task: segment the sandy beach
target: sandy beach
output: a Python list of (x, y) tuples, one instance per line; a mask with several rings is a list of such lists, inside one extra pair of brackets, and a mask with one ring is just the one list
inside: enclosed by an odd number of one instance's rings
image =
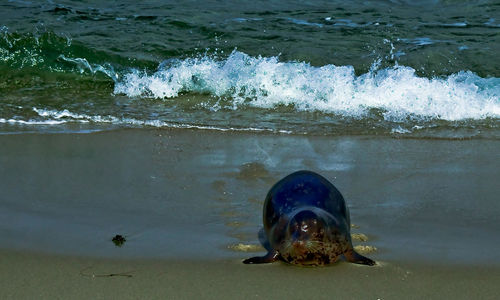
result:
[(500, 271), (498, 267), (456, 266), (438, 266), (430, 264), (400, 263), (385, 263), (381, 266), (373, 267), (366, 267), (343, 263), (331, 267), (319, 268), (303, 268), (277, 264), (254, 266), (243, 265), (239, 260), (108, 260), (9, 252), (2, 251), (0, 275), (3, 279), (0, 293), (1, 299), (203, 299), (301, 299), (305, 298), (334, 299), (496, 299), (499, 291), (498, 282)]
[[(0, 136), (0, 249), (0, 276), (2, 280), (1, 299), (50, 299), (173, 298), (177, 299), (294, 298), (308, 297), (354, 299), (448, 298), (465, 299), (475, 298), (494, 299), (500, 290), (497, 283), (500, 276), (499, 232), (500, 188), (497, 183), (500, 173), (500, 141), (486, 139), (452, 140), (365, 136), (331, 137), (219, 132), (200, 130), (127, 129), (87, 134), (17, 134)], [(380, 263), (375, 267), (359, 266), (342, 262), (326, 268), (298, 268), (279, 263), (255, 266), (242, 265), (242, 260), (259, 252), (257, 232), (261, 226), (263, 200), (268, 189), (281, 177), (300, 168), (314, 170), (329, 178), (343, 194), (350, 209), (353, 233), (366, 235), (368, 241), (355, 241), (355, 245), (376, 247), (376, 251), (366, 254)], [(125, 236), (127, 240), (122, 247), (116, 247), (110, 240), (116, 233)]]

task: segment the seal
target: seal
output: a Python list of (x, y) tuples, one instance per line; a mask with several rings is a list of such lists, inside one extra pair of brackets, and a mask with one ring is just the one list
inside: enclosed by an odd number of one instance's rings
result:
[(324, 177), (311, 171), (304, 170), (293, 173), (278, 181), (269, 191), (266, 197), (263, 210), (263, 223), (264, 227), (259, 233), (259, 239), (268, 252), (265, 256), (246, 259), (243, 263), (252, 264), (270, 263), (279, 260), (292, 264), (307, 266), (321, 266), (334, 263), (343, 255), (347, 261), (358, 264), (375, 265), (375, 261), (363, 256), (355, 251), (352, 245), (350, 230), (350, 215), (344, 199), (340, 192)]

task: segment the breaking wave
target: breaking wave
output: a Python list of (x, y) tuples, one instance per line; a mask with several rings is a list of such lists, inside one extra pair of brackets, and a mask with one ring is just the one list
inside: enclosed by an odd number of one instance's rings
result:
[(144, 71), (134, 70), (123, 75), (115, 84), (114, 93), (134, 97), (157, 98), (174, 98), (186, 93), (198, 93), (207, 94), (216, 99), (231, 99), (222, 105), (217, 100), (210, 104), (210, 108), (216, 110), (221, 108), (237, 110), (246, 107), (271, 108), (282, 106), (289, 106), (299, 111), (317, 111), (339, 114), (347, 117), (364, 118), (373, 109), (379, 110), (386, 121), (403, 122), (408, 119), (437, 119), (449, 121), (472, 119), (500, 118), (500, 78), (482, 78), (469, 71), (464, 71), (444, 77), (429, 78), (417, 76), (414, 68), (398, 65), (390, 68), (378, 69), (379, 60), (366, 74), (356, 75), (353, 66), (342, 66), (328, 65), (317, 67), (304, 62), (280, 62), (278, 57), (253, 57), (235, 50), (226, 59), (220, 60), (207, 56), (195, 58), (168, 60), (162, 63), (156, 72), (149, 74)]

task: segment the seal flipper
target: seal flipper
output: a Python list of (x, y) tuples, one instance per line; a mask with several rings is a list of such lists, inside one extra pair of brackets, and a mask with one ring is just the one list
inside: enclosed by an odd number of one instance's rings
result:
[(266, 234), (264, 228), (261, 228), (258, 233), (258, 236), (259, 240), (262, 245), (268, 252), (265, 256), (259, 257), (254, 257), (247, 259), (242, 262), (245, 264), (254, 264), (271, 263), (279, 259), (279, 254), (277, 250), (272, 249)]
[(265, 256), (259, 257), (254, 257), (247, 259), (242, 262), (245, 264), (254, 264), (271, 263), (279, 259), (279, 255), (278, 251), (274, 250), (275, 251), (269, 251)]
[(351, 248), (344, 253), (344, 258), (345, 256), (346, 260), (352, 263), (367, 265), (372, 266), (376, 264), (376, 262), (358, 253), (352, 248)]

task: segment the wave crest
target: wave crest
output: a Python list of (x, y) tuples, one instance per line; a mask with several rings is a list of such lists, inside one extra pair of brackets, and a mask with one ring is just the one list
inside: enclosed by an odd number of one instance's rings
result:
[[(440, 119), (450, 121), (473, 119), (496, 118), (500, 117), (500, 78), (482, 78), (469, 71), (465, 71), (442, 78), (428, 78), (416, 76), (414, 68), (402, 66), (377, 70), (375, 66), (367, 73), (357, 76), (352, 66), (342, 66), (328, 65), (316, 67), (304, 62), (280, 62), (278, 57), (253, 57), (235, 50), (223, 61), (212, 57), (190, 58), (182, 60), (170, 60), (163, 62), (155, 73), (151, 74), (135, 70), (125, 74), (115, 83), (114, 92), (132, 97), (173, 98), (183, 93), (205, 93), (217, 98), (231, 98), (230, 104), (222, 107), (228, 109), (239, 109), (245, 106), (264, 108), (273, 108), (279, 106), (291, 106), (299, 111), (318, 111), (338, 114), (349, 117), (364, 118), (372, 109), (381, 110), (385, 119), (389, 121), (403, 121), (407, 119)], [(212, 109), (219, 109), (219, 103), (213, 105)]]

